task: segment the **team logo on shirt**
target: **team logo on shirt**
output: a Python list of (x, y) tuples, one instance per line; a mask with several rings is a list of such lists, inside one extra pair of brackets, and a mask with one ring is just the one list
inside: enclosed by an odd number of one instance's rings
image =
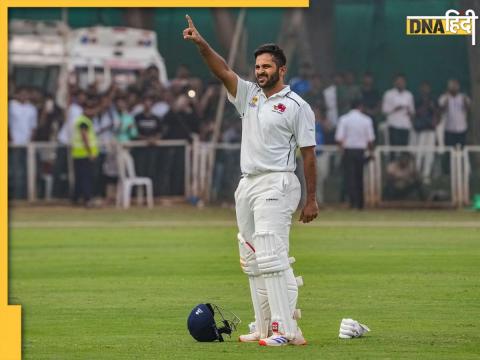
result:
[(286, 106), (284, 104), (280, 103), (275, 105), (274, 104), (272, 111), (276, 112), (281, 114), (285, 112), (286, 108)]
[(256, 107), (257, 105), (258, 100), (258, 96), (254, 96), (249, 103), (249, 106), (252, 107)]

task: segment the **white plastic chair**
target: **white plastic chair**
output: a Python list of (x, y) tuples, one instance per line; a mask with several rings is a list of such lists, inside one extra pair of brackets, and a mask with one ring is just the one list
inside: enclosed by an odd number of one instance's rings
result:
[(117, 197), (116, 201), (117, 207), (122, 207), (126, 209), (130, 207), (132, 187), (139, 186), (137, 199), (139, 204), (143, 202), (143, 187), (145, 187), (146, 193), (147, 204), (149, 208), (153, 208), (153, 187), (152, 180), (147, 177), (137, 177), (135, 171), (134, 160), (128, 151), (119, 147), (118, 150), (119, 179), (117, 187)]

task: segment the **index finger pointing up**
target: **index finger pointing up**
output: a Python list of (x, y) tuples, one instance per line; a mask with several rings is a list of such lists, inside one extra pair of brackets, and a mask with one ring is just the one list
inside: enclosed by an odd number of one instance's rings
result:
[(195, 27), (192, 20), (188, 14), (186, 14), (186, 18), (188, 22), (188, 24), (190, 28), (194, 28)]

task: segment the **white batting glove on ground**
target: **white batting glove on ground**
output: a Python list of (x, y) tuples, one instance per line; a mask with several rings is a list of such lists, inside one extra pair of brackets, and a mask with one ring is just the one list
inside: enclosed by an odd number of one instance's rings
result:
[(344, 339), (348, 339), (361, 337), (361, 336), (370, 331), (370, 330), (366, 325), (362, 324), (361, 325), (358, 321), (351, 319), (342, 319), (340, 326), (339, 334), (339, 338)]

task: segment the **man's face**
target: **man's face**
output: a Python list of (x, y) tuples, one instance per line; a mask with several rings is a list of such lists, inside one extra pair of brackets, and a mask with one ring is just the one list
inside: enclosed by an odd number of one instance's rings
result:
[(87, 99), (87, 97), (85, 93), (83, 92), (79, 92), (77, 96), (77, 103), (81, 106), (82, 106), (86, 103)]
[(345, 75), (345, 83), (348, 85), (353, 85), (355, 82), (355, 75), (351, 72), (347, 72)]
[(151, 67), (147, 69), (147, 74), (148, 78), (153, 79), (158, 79), (159, 75), (158, 70), (156, 67)]
[(177, 78), (182, 79), (188, 79), (190, 76), (190, 72), (188, 68), (186, 66), (180, 65), (177, 69), (176, 76)]
[(256, 59), (255, 70), (255, 74), (257, 81), (258, 85), (263, 89), (269, 89), (275, 86), (278, 82), (284, 75), (286, 70), (285, 66), (278, 68), (274, 60), (272, 55), (268, 53), (263, 53), (265, 54), (258, 55)]
[(314, 75), (311, 80), (311, 84), (313, 88), (317, 89), (321, 89), (322, 87), (322, 80), (321, 76), (317, 75)]
[(27, 90), (25, 89), (21, 89), (23, 90), (18, 91), (17, 95), (17, 99), (22, 103), (24, 103), (28, 101), (29, 99), (29, 94)]
[(188, 112), (190, 105), (190, 101), (188, 97), (184, 95), (180, 95), (175, 101), (172, 107), (172, 110), (177, 113), (182, 112)]
[(137, 94), (133, 92), (132, 92), (128, 94), (128, 96), (127, 101), (129, 106), (133, 108), (137, 103), (138, 103), (139, 99)]
[(84, 107), (84, 114), (91, 119), (92, 118), (97, 115), (97, 111), (96, 106), (92, 104), (88, 104), (88, 105)]
[(394, 83), (395, 87), (399, 90), (405, 90), (406, 86), (406, 81), (404, 77), (400, 76), (396, 78)]
[(373, 87), (373, 77), (369, 75), (365, 75), (363, 78), (363, 83), (364, 87), (369, 88)]
[(104, 110), (105, 109), (109, 108), (111, 103), (110, 102), (110, 98), (107, 96), (105, 96), (101, 98), (101, 106)]
[(118, 110), (122, 112), (127, 110), (127, 103), (125, 99), (123, 98), (118, 98), (116, 101), (116, 105)]
[(143, 102), (144, 107), (144, 111), (146, 112), (150, 112), (150, 111), (153, 106), (153, 99), (151, 98), (145, 98)]
[(460, 88), (458, 80), (452, 79), (448, 81), (448, 85), (447, 85), (449, 93), (455, 94), (459, 92)]
[(431, 88), (429, 84), (427, 83), (422, 83), (420, 87), (420, 93), (423, 95), (429, 95), (431, 92)]
[(337, 86), (342, 86), (344, 83), (344, 79), (342, 75), (340, 74), (336, 74), (333, 79), (333, 83)]

